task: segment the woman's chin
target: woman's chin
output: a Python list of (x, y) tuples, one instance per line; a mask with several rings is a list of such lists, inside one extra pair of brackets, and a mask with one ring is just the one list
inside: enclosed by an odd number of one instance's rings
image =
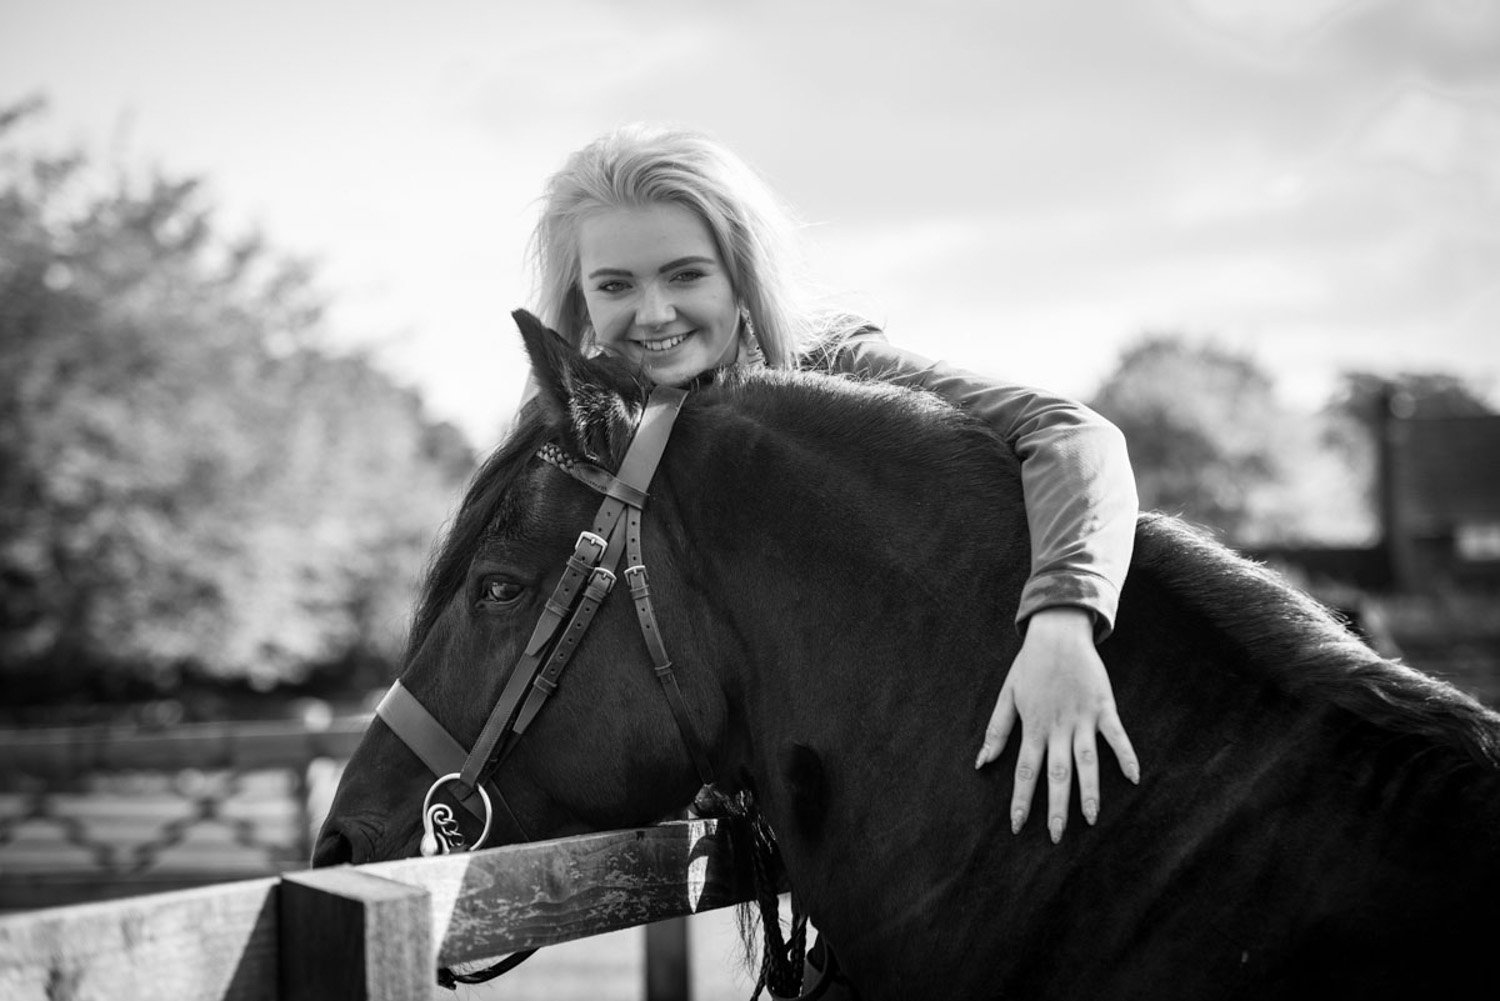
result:
[(642, 359), (642, 367), (652, 382), (658, 385), (678, 385), (688, 382), (714, 367), (711, 361), (700, 352), (696, 351), (677, 355), (675, 351), (661, 353), (676, 356), (658, 358), (648, 354)]

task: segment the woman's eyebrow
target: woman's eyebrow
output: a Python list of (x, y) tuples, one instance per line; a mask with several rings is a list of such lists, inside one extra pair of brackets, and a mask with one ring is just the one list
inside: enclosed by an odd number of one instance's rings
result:
[(658, 269), (659, 275), (689, 264), (705, 264), (713, 266), (718, 263), (714, 258), (700, 255), (690, 255), (667, 262)]
[[(667, 262), (659, 267), (658, 273), (663, 274), (689, 264), (701, 264), (713, 266), (717, 266), (718, 262), (715, 258), (698, 255), (690, 255)], [(608, 267), (601, 267), (589, 272), (587, 278), (593, 279), (603, 276), (631, 277), (634, 273), (628, 269)]]

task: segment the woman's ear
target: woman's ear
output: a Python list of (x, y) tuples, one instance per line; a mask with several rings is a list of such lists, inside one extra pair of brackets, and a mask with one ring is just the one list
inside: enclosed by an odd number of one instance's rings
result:
[(644, 404), (645, 393), (640, 381), (631, 375), (619, 361), (605, 357), (587, 358), (528, 311), (516, 309), (513, 313), (532, 363), (532, 381), (537, 386), (536, 399), (548, 424), (565, 436), (567, 446), (592, 461), (614, 467), (619, 459), (613, 453), (628, 443)]

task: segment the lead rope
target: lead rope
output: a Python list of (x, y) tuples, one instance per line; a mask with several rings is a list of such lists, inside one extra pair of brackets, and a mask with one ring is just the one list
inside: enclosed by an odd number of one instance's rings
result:
[(486, 982), (506, 973), (531, 957), (536, 950), (532, 949), (510, 955), (490, 966), (472, 973), (458, 973), (447, 967), (440, 967), (437, 972), (437, 982), (439, 986), (454, 991), (458, 984), (472, 985)]
[(801, 990), (807, 954), (806, 943), (807, 915), (802, 913), (793, 894), (790, 932), (783, 936), (779, 910), (779, 878), (785, 867), (774, 832), (748, 791), (741, 791), (730, 797), (714, 787), (705, 787), (694, 801), (693, 809), (697, 815), (710, 818), (733, 818), (743, 822), (750, 828), (752, 873), (755, 884), (755, 900), (763, 927), (760, 970), (750, 1001), (757, 1001), (766, 990), (772, 1001), (815, 1001), (823, 995), (835, 980), (844, 980), (838, 973), (834, 954), (824, 941), (819, 942), (824, 963), (817, 980), (804, 994)]
[(800, 996), (805, 957), (806, 916), (799, 911), (794, 897), (792, 904), (792, 918), (789, 936), (783, 936), (780, 918), (776, 874), (781, 870), (782, 860), (774, 835), (761, 813), (756, 809), (750, 819), (752, 838), (752, 853), (757, 899), (763, 926), (763, 950), (761, 970), (750, 1001), (757, 1001), (763, 990), (769, 990), (771, 998), (796, 998)]

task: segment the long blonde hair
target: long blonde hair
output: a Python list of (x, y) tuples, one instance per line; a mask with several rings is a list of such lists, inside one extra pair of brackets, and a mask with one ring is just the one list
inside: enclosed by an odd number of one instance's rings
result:
[(542, 212), (531, 242), (542, 319), (576, 346), (585, 347), (593, 336), (581, 288), (578, 240), (579, 222), (593, 211), (671, 202), (688, 208), (704, 221), (714, 240), (737, 298), (750, 317), (769, 365), (792, 368), (802, 345), (816, 333), (817, 322), (800, 309), (801, 269), (791, 214), (747, 164), (717, 141), (697, 132), (637, 124), (616, 129), (571, 155), (546, 184)]

